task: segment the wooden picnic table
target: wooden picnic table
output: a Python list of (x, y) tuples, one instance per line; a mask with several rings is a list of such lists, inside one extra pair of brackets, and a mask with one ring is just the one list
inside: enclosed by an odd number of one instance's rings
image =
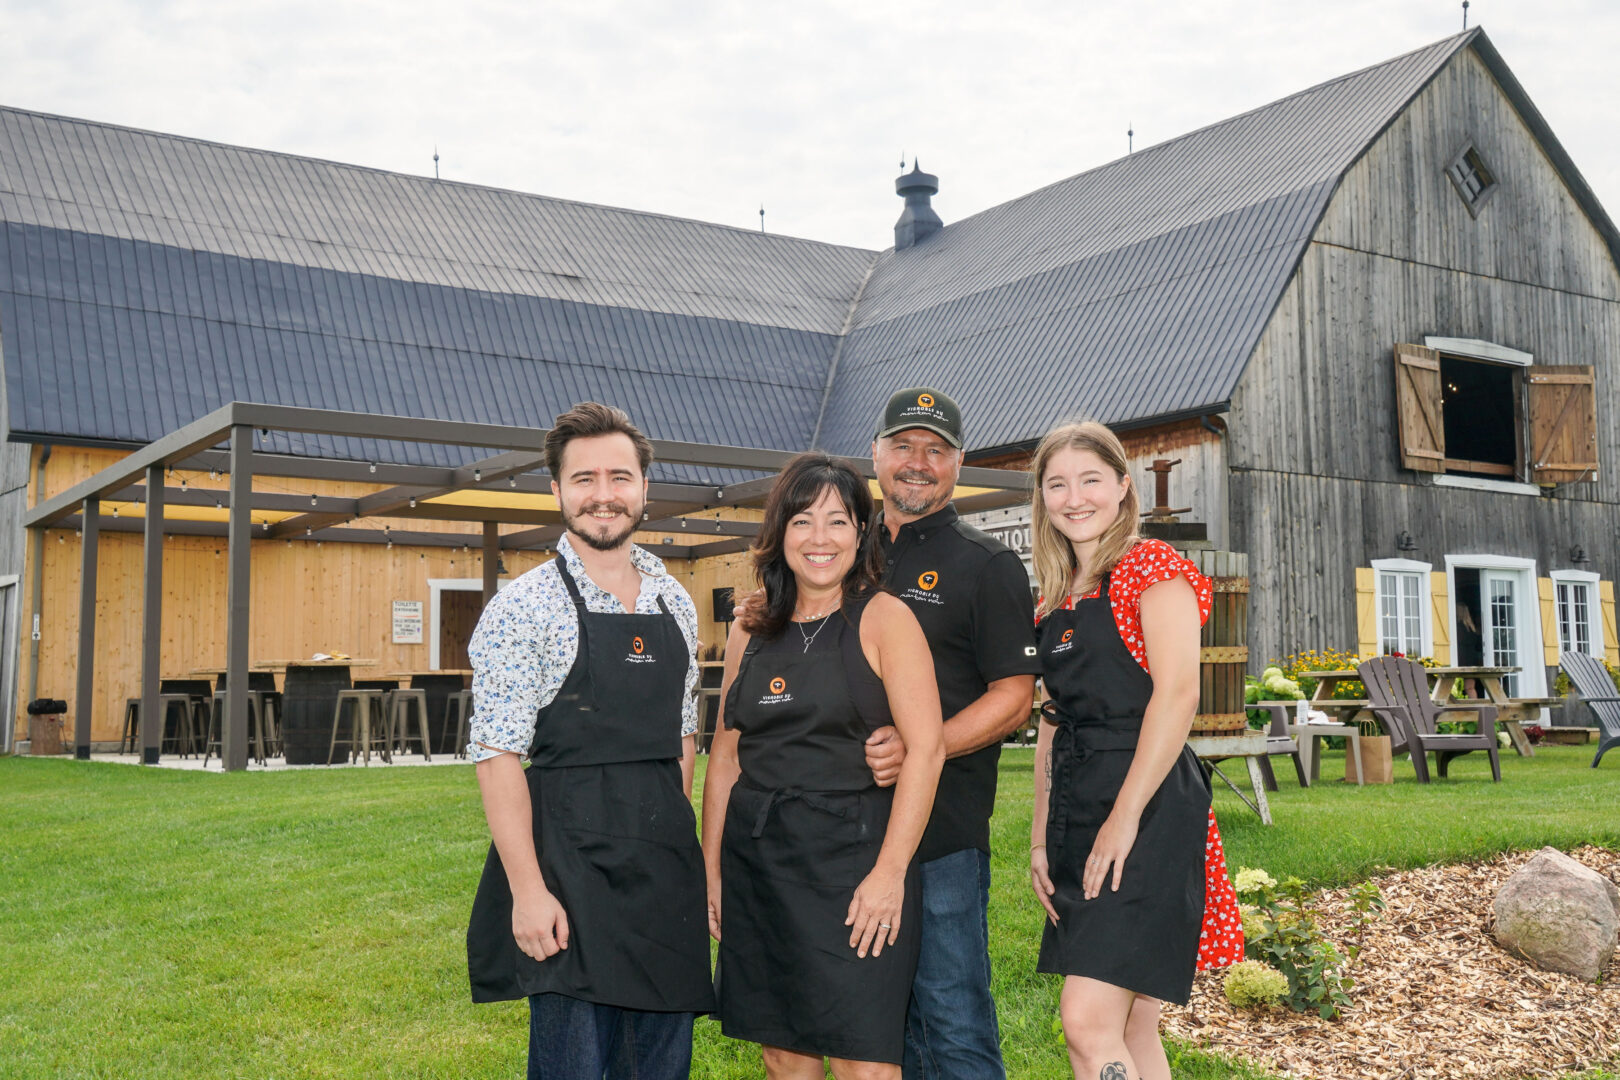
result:
[[(1498, 721), (1508, 733), (1516, 751), (1522, 757), (1534, 757), (1534, 752), (1523, 729), (1524, 724), (1538, 719), (1541, 708), (1559, 702), (1558, 698), (1510, 698), (1501, 683), (1505, 677), (1519, 672), (1522, 668), (1515, 666), (1448, 666), (1427, 668), (1426, 673), (1431, 679), (1431, 698), (1440, 705), (1448, 702), (1459, 680), (1474, 680), (1487, 696), (1483, 699), (1470, 697), (1461, 700), (1472, 702), (1487, 700), (1498, 709)], [(1318, 683), (1310, 701), (1311, 707), (1325, 711), (1332, 709), (1338, 713), (1340, 723), (1353, 723), (1369, 704), (1366, 700), (1338, 700), (1330, 696), (1342, 681), (1359, 681), (1359, 672), (1353, 668), (1340, 670), (1302, 672), (1301, 677), (1318, 679)]]

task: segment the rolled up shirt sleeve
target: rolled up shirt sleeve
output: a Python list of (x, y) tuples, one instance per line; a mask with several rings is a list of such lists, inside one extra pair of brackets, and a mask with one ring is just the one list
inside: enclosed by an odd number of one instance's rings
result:
[(526, 755), (533, 738), (537, 714), (546, 684), (543, 645), (546, 628), (532, 610), (525, 610), (515, 589), (500, 591), (484, 609), (467, 648), (473, 668), (474, 711), (469, 724), (468, 758), (476, 763), (504, 752)]

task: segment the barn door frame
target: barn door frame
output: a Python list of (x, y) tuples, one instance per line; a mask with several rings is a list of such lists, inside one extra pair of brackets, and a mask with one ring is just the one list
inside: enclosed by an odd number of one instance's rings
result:
[[(430, 591), (429, 612), (429, 670), (440, 670), (441, 620), (441, 596), (444, 591), (468, 591), (481, 592), (483, 588), (482, 576), (474, 578), (439, 579), (427, 579)], [(511, 579), (498, 579), (497, 589), (505, 587)]]
[[(1464, 567), (1513, 575), (1516, 579), (1515, 629), (1519, 659), (1518, 697), (1539, 697), (1547, 695), (1546, 668), (1543, 663), (1544, 647), (1537, 580), (1536, 560), (1529, 558), (1491, 555), (1449, 555), (1445, 557), (1451, 642), (1458, 642), (1457, 619), (1458, 593), (1455, 578), (1456, 568)], [(1485, 574), (1481, 574), (1482, 590)]]

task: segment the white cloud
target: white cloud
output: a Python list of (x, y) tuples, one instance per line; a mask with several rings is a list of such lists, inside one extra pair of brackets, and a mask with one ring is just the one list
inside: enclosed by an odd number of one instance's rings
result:
[[(0, 0), (0, 103), (419, 174), (430, 174), (436, 144), (446, 177), (757, 228), (761, 200), (770, 230), (879, 249), (901, 207), (891, 185), (902, 149), (942, 177), (936, 208), (952, 221), (1123, 154), (1128, 123), (1143, 147), (1436, 40), (1460, 29), (1460, 5), (1391, 0), (1306, 5), (1293, 0), (1203, 0), (1197, 3), (1059, 2), (888, 4), (852, 0), (535, 3), (174, 2), (53, 4)], [(1472, 8), (1600, 196), (1620, 214), (1620, 152), (1613, 144), (1607, 45), (1620, 31), (1620, 6), (1602, 0), (1476, 1)]]

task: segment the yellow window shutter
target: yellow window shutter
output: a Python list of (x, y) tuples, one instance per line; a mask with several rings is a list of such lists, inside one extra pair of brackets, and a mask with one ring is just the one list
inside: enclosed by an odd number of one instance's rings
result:
[(1447, 576), (1446, 572), (1431, 572), (1432, 636), (1432, 658), (1443, 666), (1448, 666), (1452, 663), (1449, 636), (1449, 610)]
[(1560, 648), (1555, 609), (1555, 594), (1553, 581), (1549, 578), (1538, 578), (1537, 583), (1540, 602), (1545, 665), (1557, 666), (1559, 662)]
[(1620, 635), (1617, 630), (1615, 584), (1611, 581), (1599, 581), (1599, 587), (1601, 616), (1604, 639), (1605, 658), (1611, 666), (1620, 666)]
[(1375, 658), (1380, 654), (1377, 633), (1375, 593), (1376, 584), (1375, 571), (1370, 567), (1360, 567), (1355, 570), (1357, 620), (1357, 653), (1364, 659)]

